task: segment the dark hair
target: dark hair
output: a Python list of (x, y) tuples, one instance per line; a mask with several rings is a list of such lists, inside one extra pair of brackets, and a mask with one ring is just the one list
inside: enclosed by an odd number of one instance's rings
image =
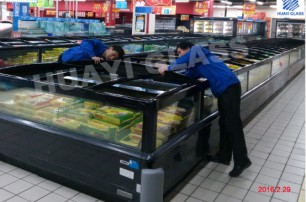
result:
[(192, 47), (193, 45), (194, 47), (194, 44), (188, 41), (185, 41), (181, 42), (177, 45), (176, 50), (176, 52), (178, 48), (183, 49), (181, 50), (185, 50)]
[(125, 54), (125, 53), (122, 47), (118, 45), (112, 45), (111, 48), (112, 46), (113, 50), (117, 52), (119, 57), (118, 58), (118, 59), (122, 59)]

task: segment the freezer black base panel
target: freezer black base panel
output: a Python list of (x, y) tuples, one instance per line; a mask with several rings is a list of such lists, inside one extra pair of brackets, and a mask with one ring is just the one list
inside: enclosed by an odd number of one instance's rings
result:
[(76, 189), (80, 191), (97, 197), (107, 201), (127, 201), (127, 198), (117, 194), (117, 192), (126, 193), (130, 197), (129, 201), (139, 201), (139, 193), (136, 192), (136, 182), (140, 184), (140, 177), (139, 172), (135, 172), (134, 180), (119, 175), (119, 168), (125, 165), (119, 165), (120, 160), (124, 160), (130, 157), (108, 151), (97, 147), (56, 135), (50, 133), (46, 131), (41, 131), (36, 129), (6, 121), (2, 119), (0, 122), (0, 127), (3, 131), (0, 135), (0, 158), (2, 160), (25, 169), (46, 178)]

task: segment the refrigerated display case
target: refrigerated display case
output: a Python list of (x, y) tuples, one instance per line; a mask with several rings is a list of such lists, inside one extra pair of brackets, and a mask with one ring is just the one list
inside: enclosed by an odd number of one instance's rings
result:
[[(168, 190), (198, 162), (203, 154), (194, 154), (197, 137), (196, 131), (200, 129), (200, 90), (196, 87), (195, 82), (181, 77), (173, 73), (163, 77), (157, 74), (151, 74), (149, 68), (142, 65), (121, 63), (119, 65), (117, 75), (109, 74), (103, 66), (112, 66), (112, 63), (105, 63), (98, 67), (74, 65), (67, 65), (52, 63), (43, 65), (39, 64), (10, 67), (1, 70), (0, 113), (0, 122), (1, 128), (10, 131), (10, 138), (17, 140), (14, 146), (6, 141), (1, 141), (0, 148), (1, 159), (13, 160), (44, 175), (51, 176), (70, 186), (78, 188), (109, 201), (139, 201), (139, 193), (141, 170), (146, 168), (163, 167), (166, 174), (164, 190)], [(129, 66), (133, 69), (134, 77), (130, 78), (126, 70)], [(179, 161), (172, 155), (179, 155), (185, 160), (188, 155), (188, 161)], [(177, 143), (182, 138), (188, 139), (188, 144)], [(188, 150), (177, 150), (178, 145)]]
[(272, 19), (271, 27), (272, 25), (271, 32), (271, 38), (290, 38), (302, 40), (305, 40), (305, 20), (287, 19)]
[[(78, 45), (83, 39), (87, 39), (92, 37), (49, 37), (48, 36), (35, 38), (29, 37), (12, 38), (14, 39), (6, 38), (0, 38), (0, 67), (22, 64), (29, 64), (47, 62), (55, 62), (60, 54), (65, 50), (71, 47)], [(127, 36), (123, 35), (105, 36), (96, 36), (96, 38), (102, 41), (107, 45), (119, 45), (123, 47), (127, 55), (138, 53), (158, 51), (164, 51), (169, 48), (173, 49), (180, 41), (189, 40), (196, 44), (202, 45), (206, 43), (207, 39), (199, 36), (181, 35), (175, 35), (167, 34), (169, 35)]]
[(196, 34), (201, 34), (213, 36), (235, 36), (235, 32), (234, 28), (237, 20), (233, 18), (215, 18), (199, 17), (195, 17), (193, 21), (194, 25), (193, 26), (193, 33)]
[[(205, 80), (202, 82), (184, 77), (178, 72), (166, 72), (162, 78), (152, 64), (138, 64), (131, 62), (103, 62), (97, 65), (91, 64), (63, 64), (53, 63), (16, 66), (0, 69), (0, 126), (7, 133), (0, 133), (0, 158), (21, 167), (58, 182), (108, 201), (139, 201), (141, 186), (141, 170), (162, 168), (164, 172), (164, 195), (172, 188), (208, 153), (209, 149), (213, 150), (218, 144), (218, 126), (216, 102), (211, 93)], [(251, 49), (249, 54), (243, 54), (238, 58), (229, 58), (226, 62), (234, 62), (241, 67), (234, 70), (241, 82), (243, 91), (241, 107), (242, 118), (244, 122), (305, 66), (305, 46), (302, 41), (277, 39), (252, 42), (248, 42), (243, 50)], [(224, 51), (229, 51), (236, 47), (228, 47)], [(290, 62), (282, 63), (288, 57)], [(212, 130), (205, 130), (207, 125)]]
[(202, 35), (207, 36), (212, 36), (216, 37), (221, 36), (230, 38), (231, 37), (242, 37), (248, 41), (252, 40), (265, 39), (265, 31), (266, 21), (261, 21), (255, 20), (257, 21), (238, 20), (237, 18), (228, 18), (206, 17), (195, 17), (192, 22), (193, 24), (193, 33)]
[(245, 20), (238, 20), (237, 25), (237, 36), (239, 37), (243, 37), (248, 40), (260, 40), (266, 38), (265, 33), (266, 35), (266, 21), (258, 20), (253, 21)]

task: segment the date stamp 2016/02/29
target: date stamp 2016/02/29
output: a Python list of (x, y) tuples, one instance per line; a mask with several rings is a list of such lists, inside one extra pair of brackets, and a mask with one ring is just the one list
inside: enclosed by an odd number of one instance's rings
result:
[(258, 192), (291, 192), (291, 187), (289, 186), (274, 186), (276, 187), (272, 186), (259, 186), (258, 188)]

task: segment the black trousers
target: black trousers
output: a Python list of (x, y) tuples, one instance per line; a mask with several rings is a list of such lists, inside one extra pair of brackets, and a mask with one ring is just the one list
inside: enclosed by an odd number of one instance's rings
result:
[(228, 87), (218, 98), (219, 123), (220, 129), (220, 148), (218, 153), (219, 159), (226, 161), (230, 161), (233, 153), (234, 165), (240, 165), (248, 161), (246, 144), (245, 141), (242, 123), (240, 115), (240, 107), (241, 87), (240, 83), (238, 83)]
[(58, 63), (62, 63), (62, 55), (64, 54), (60, 54), (57, 61)]

